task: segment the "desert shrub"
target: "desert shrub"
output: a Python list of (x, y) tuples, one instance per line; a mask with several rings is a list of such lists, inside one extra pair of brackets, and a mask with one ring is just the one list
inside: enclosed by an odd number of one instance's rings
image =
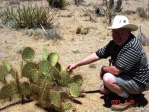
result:
[(49, 4), (49, 6), (50, 6), (62, 9), (63, 8), (66, 6), (66, 1), (64, 0), (47, 0)]
[[(23, 102), (25, 98), (28, 99), (32, 99), (36, 101), (42, 108), (46, 108), (53, 109), (59, 112), (64, 112), (64, 111), (69, 109), (72, 107), (71, 100), (75, 98), (80, 96), (80, 88), (83, 83), (83, 78), (79, 75), (75, 75), (71, 77), (70, 72), (67, 72), (66, 68), (62, 66), (61, 65), (58, 61), (59, 57), (57, 53), (53, 52), (49, 54), (45, 49), (42, 53), (42, 59), (38, 61), (40, 62), (35, 62), (33, 61), (35, 54), (34, 50), (30, 47), (26, 47), (22, 52), (22, 57), (23, 61), (21, 65), (21, 72), (18, 72), (15, 70), (13, 68), (8, 62), (3, 62), (0, 66), (0, 81), (1, 81), (3, 85), (1, 89), (0, 90), (0, 99), (11, 99), (17, 96), (21, 97)], [(6, 76), (10, 76), (9, 75), (13, 76), (14, 80), (8, 83), (6, 77)], [(29, 79), (27, 80), (23, 80), (24, 78)], [(17, 74), (20, 73), (19, 75)]]
[(75, 5), (78, 5), (84, 1), (82, 0), (73, 0), (75, 1)]
[(149, 17), (149, 13), (148, 15), (149, 10), (146, 9), (142, 7), (138, 7), (136, 10), (140, 17), (143, 18), (148, 19)]
[(52, 23), (53, 25), (54, 15), (52, 13), (52, 9), (40, 6), (34, 5), (36, 6), (31, 5), (25, 6), (24, 5), (21, 7), (19, 6), (15, 9), (11, 8), (13, 7), (8, 7), (2, 11), (2, 15), (1, 17), (3, 24), (9, 24), (10, 27), (23, 28), (31, 28), (40, 27), (40, 24), (46, 27), (51, 27)]
[(10, 4), (20, 4), (20, 0), (10, 0), (9, 3)]
[(106, 0), (106, 3), (104, 7), (100, 7), (98, 10), (99, 13), (100, 11), (100, 15), (105, 16), (106, 16), (107, 22), (109, 24), (111, 24), (112, 20), (113, 15), (114, 16), (121, 11), (122, 0), (118, 0), (117, 3), (114, 3), (114, 0), (110, 0), (108, 3)]
[(130, 10), (126, 10), (122, 13), (125, 15), (137, 14), (136, 13), (136, 11)]
[(54, 41), (61, 39), (62, 39), (61, 33), (59, 31), (56, 27), (53, 27), (49, 29), (42, 29), (44, 28), (40, 29), (42, 28), (32, 29), (26, 30), (25, 34), (29, 36), (32, 36), (33, 38), (38, 40), (39, 39), (44, 38), (50, 40), (48, 39), (56, 40)]
[(141, 28), (140, 26), (140, 31), (138, 35), (137, 34), (137, 39), (140, 40), (141, 44), (144, 46), (149, 46), (149, 38), (142, 33)]

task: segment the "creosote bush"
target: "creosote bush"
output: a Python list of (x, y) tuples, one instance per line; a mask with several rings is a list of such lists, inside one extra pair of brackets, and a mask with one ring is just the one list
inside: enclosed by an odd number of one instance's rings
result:
[(49, 4), (49, 6), (50, 6), (62, 9), (66, 6), (66, 1), (64, 0), (47, 0)]
[(1, 17), (3, 24), (4, 24), (10, 27), (23, 28), (31, 28), (40, 27), (40, 23), (43, 26), (47, 27), (51, 27), (51, 26), (53, 23), (54, 18), (54, 14), (52, 13), (52, 9), (48, 7), (47, 9), (47, 7), (35, 5), (36, 6), (30, 5), (26, 6), (24, 5), (22, 6), (17, 6), (17, 8), (15, 9), (11, 7), (9, 7), (5, 8), (2, 12), (2, 16)]
[(106, 2), (104, 7), (100, 8), (97, 9), (99, 10), (97, 10), (100, 16), (101, 15), (104, 16), (102, 15), (106, 16), (107, 20), (107, 23), (110, 24), (111, 24), (113, 16), (114, 16), (118, 13), (121, 12), (122, 8), (121, 9), (122, 4), (122, 0), (117, 0), (116, 4), (114, 1), (115, 0), (109, 0), (109, 2), (106, 0), (105, 0)]
[(137, 10), (136, 10), (140, 17), (145, 19), (149, 19), (149, 9), (145, 9), (145, 8), (138, 7)]
[[(45, 49), (42, 53), (42, 58), (39, 62), (35, 62), (33, 61), (34, 59), (35, 53), (33, 49), (29, 47), (27, 47), (23, 50), (22, 55), (22, 57), (23, 61), (21, 65), (21, 72), (17, 72), (7, 61), (4, 61), (0, 66), (0, 80), (3, 85), (1, 89), (0, 90), (0, 99), (8, 99), (10, 100), (16, 97), (18, 97), (22, 98), (23, 103), (25, 99), (28, 100), (32, 99), (36, 101), (40, 107), (45, 108), (53, 109), (59, 112), (63, 112), (66, 110), (68, 110), (73, 107), (71, 100), (76, 97), (80, 97), (80, 88), (83, 83), (83, 79), (80, 75), (76, 75), (70, 76), (71, 73), (67, 71), (65, 67), (62, 67), (58, 61), (59, 57), (57, 53), (54, 52), (49, 54)], [(7, 79), (6, 77), (10, 75), (12, 75), (13, 79), (15, 79), (8, 83)], [(27, 80), (23, 80), (24, 78), (29, 79)]]

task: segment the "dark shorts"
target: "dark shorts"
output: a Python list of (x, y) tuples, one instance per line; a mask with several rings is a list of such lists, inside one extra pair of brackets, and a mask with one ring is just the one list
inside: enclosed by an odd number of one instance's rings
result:
[(137, 81), (136, 81), (129, 77), (129, 75), (123, 74), (122, 74), (118, 76), (114, 76), (118, 85), (119, 85), (122, 90), (129, 94), (134, 94), (143, 93), (141, 92), (145, 91), (145, 85)]

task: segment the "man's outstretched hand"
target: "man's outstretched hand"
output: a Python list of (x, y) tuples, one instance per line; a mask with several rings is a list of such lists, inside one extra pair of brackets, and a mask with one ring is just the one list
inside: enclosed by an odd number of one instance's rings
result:
[(71, 71), (77, 67), (76, 64), (71, 64), (67, 65), (67, 71)]

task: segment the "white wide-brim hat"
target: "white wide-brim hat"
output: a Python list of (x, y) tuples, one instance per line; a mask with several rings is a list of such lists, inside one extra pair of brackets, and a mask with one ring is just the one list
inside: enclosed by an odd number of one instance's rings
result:
[(108, 27), (108, 29), (115, 29), (124, 28), (128, 28), (132, 30), (130, 31), (136, 31), (138, 28), (138, 26), (134, 24), (129, 23), (129, 21), (127, 17), (126, 16), (118, 15), (114, 17), (113, 21), (112, 26)]

